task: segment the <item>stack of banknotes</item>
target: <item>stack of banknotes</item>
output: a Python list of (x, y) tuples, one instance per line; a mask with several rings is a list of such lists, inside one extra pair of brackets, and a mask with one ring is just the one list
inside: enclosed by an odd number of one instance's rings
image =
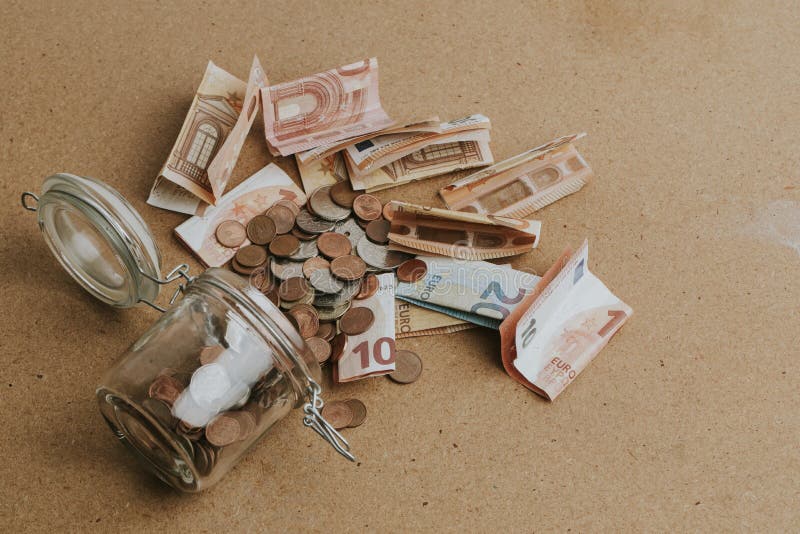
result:
[[(341, 252), (366, 266), (359, 285), (371, 274), (380, 277), (380, 298), (395, 305), (382, 304), (375, 320), (388, 323), (370, 327), (382, 336), (381, 366), (340, 365), (334, 375), (353, 380), (394, 371), (394, 340), (413, 336), (442, 335), (472, 328), (498, 329), (501, 341), (499, 354), (510, 377), (551, 401), (566, 388), (626, 321), (633, 311), (588, 270), (588, 242), (573, 253), (569, 248), (544, 277), (500, 263), (498, 259), (527, 253), (540, 244), (542, 222), (526, 218), (536, 211), (580, 189), (589, 182), (593, 172), (574, 144), (585, 134), (563, 136), (496, 163), (490, 147), (490, 119), (478, 113), (443, 122), (436, 116), (400, 124), (385, 113), (378, 94), (378, 61), (373, 58), (271, 86), (259, 60), (254, 57), (247, 83), (209, 62), (179, 134), (151, 190), (148, 204), (193, 216), (175, 230), (179, 237), (207, 267), (233, 262), (240, 275), (251, 273), (234, 259), (241, 247), (264, 247), (258, 255), (260, 265), (279, 265), (279, 272), (302, 273), (304, 263), (319, 255), (313, 269), (323, 269), (335, 258), (317, 250), (317, 239), (336, 243), (335, 233), (345, 234), (351, 245)], [(269, 165), (228, 192), (226, 188), (244, 142), (259, 113), (262, 117), (267, 148), (275, 156), (294, 156), (302, 182), (302, 189), (275, 164)], [(369, 193), (441, 175), (480, 167), (439, 190), (441, 207), (416, 205), (398, 200), (382, 203)], [(354, 280), (343, 281), (328, 273), (332, 283), (309, 288), (308, 303), (326, 301), (357, 302), (336, 293), (344, 286), (355, 295)], [(259, 243), (250, 242), (244, 229), (259, 216)], [(281, 236), (283, 246), (297, 240), (297, 251), (268, 245), (273, 236)], [(217, 231), (224, 222), (228, 229), (241, 227), (241, 238), (232, 245), (230, 233)], [(259, 272), (258, 288), (276, 287), (264, 279), (271, 276), (269, 268)], [(335, 321), (325, 332), (334, 336), (339, 330)]]

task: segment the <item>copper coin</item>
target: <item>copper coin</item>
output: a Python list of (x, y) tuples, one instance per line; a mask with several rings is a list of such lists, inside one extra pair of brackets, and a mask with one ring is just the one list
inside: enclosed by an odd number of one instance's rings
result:
[(353, 409), (346, 403), (341, 401), (333, 401), (324, 405), (322, 411), (322, 415), (335, 429), (339, 430), (348, 427), (351, 423), (354, 417)]
[(202, 349), (199, 356), (199, 360), (202, 365), (206, 365), (216, 360), (225, 349), (222, 345), (214, 345), (212, 346), (207, 346)]
[(300, 242), (296, 237), (289, 234), (276, 236), (269, 245), (269, 249), (272, 254), (279, 257), (287, 257), (297, 252), (300, 246)]
[(256, 425), (256, 418), (250, 411), (244, 410), (239, 410), (237, 411), (233, 411), (227, 412), (227, 416), (235, 419), (239, 424), (240, 430), (237, 441), (240, 441), (247, 438), (255, 429)]
[(358, 294), (354, 298), (358, 300), (366, 299), (372, 296), (377, 292), (380, 283), (376, 275), (372, 274), (368, 274), (363, 280)]
[(203, 436), (204, 430), (202, 427), (195, 427), (181, 420), (177, 426), (176, 431), (188, 439), (194, 442), (199, 440)]
[(231, 416), (227, 413), (223, 412), (212, 419), (205, 428), (205, 435), (208, 442), (215, 446), (222, 447), (233, 443), (238, 440), (241, 433), (241, 425), (237, 418)]
[(327, 340), (320, 337), (311, 337), (305, 340), (306, 345), (310, 348), (319, 364), (326, 362), (331, 356), (331, 347)]
[(386, 245), (389, 241), (388, 235), (391, 227), (391, 223), (385, 219), (381, 218), (369, 222), (366, 226), (365, 230), (367, 238), (374, 243), (381, 245)]
[(309, 241), (315, 239), (318, 235), (308, 233), (294, 226), (291, 230), (291, 234), (297, 238), (302, 241)]
[(262, 266), (252, 267), (245, 267), (240, 264), (235, 257), (231, 259), (230, 266), (233, 271), (243, 276), (248, 277), (258, 270)]
[(247, 234), (244, 226), (239, 222), (235, 220), (227, 220), (219, 224), (216, 229), (215, 235), (219, 243), (228, 248), (234, 248), (239, 246), (245, 241)]
[(320, 253), (331, 259), (350, 254), (352, 250), (352, 245), (348, 237), (342, 234), (334, 232), (327, 232), (320, 235), (317, 241), (317, 246)]
[(280, 299), (278, 293), (278, 287), (272, 286), (268, 291), (264, 292), (265, 295), (274, 305), (279, 306), (280, 304)]
[(360, 257), (352, 255), (346, 255), (335, 258), (330, 265), (330, 269), (332, 274), (341, 280), (350, 281), (361, 279), (364, 275), (366, 271), (366, 265)]
[(339, 329), (344, 333), (350, 335), (357, 335), (367, 331), (373, 325), (375, 318), (373, 312), (369, 308), (363, 307), (354, 307), (345, 312), (339, 320)]
[(319, 328), (319, 316), (317, 312), (311, 305), (305, 304), (300, 304), (287, 311), (288, 315), (293, 318), (298, 331), (303, 339), (309, 338), (315, 336)]
[(383, 218), (391, 222), (393, 218), (394, 212), (393, 206), (392, 206), (391, 202), (390, 202), (385, 205), (384, 206), (382, 212)]
[(366, 407), (363, 402), (357, 399), (349, 399), (344, 402), (350, 407), (354, 414), (353, 419), (348, 426), (350, 428), (359, 427), (365, 420), (367, 415), (367, 411)]
[(403, 262), (397, 269), (397, 278), (402, 282), (413, 283), (424, 277), (427, 271), (427, 264), (422, 260), (414, 258)]
[(321, 338), (328, 342), (331, 342), (337, 332), (336, 329), (336, 325), (333, 323), (327, 322), (329, 323), (321, 323), (317, 332), (316, 336)]
[(305, 278), (299, 276), (286, 279), (280, 285), (278, 291), (278, 295), (281, 301), (298, 301), (309, 293), (310, 288)]
[(150, 385), (148, 392), (149, 397), (166, 402), (171, 406), (177, 400), (184, 388), (184, 385), (175, 378), (171, 376), (163, 375), (159, 375)]
[(274, 204), (276, 206), (282, 206), (287, 207), (295, 216), (300, 212), (300, 207), (294, 202), (290, 200), (285, 199), (281, 199)]
[(332, 186), (329, 193), (332, 200), (341, 207), (352, 208), (354, 199), (360, 195), (352, 189), (351, 184), (349, 180), (345, 180), (338, 182)]
[(395, 362), (396, 370), (388, 375), (389, 378), (396, 382), (404, 384), (411, 383), (417, 380), (420, 376), (422, 372), (423, 366), (421, 358), (414, 352), (406, 350), (395, 350)]
[(259, 267), (252, 272), (249, 278), (249, 281), (251, 285), (260, 291), (265, 292), (269, 291), (274, 285), (274, 281), (268, 268), (265, 263), (265, 265)]
[(353, 210), (359, 218), (365, 221), (371, 221), (376, 219), (381, 216), (383, 207), (380, 201), (374, 196), (367, 194), (362, 194), (355, 198), (353, 202)]
[(247, 237), (254, 245), (266, 245), (276, 236), (276, 225), (272, 219), (264, 215), (258, 215), (249, 221), (246, 228)]
[(309, 259), (304, 262), (302, 269), (303, 273), (306, 278), (310, 278), (312, 273), (317, 270), (329, 269), (330, 265), (329, 261), (322, 257), (318, 256)]
[(289, 232), (295, 224), (296, 214), (288, 206), (278, 203), (277, 203), (266, 211), (265, 215), (271, 219), (275, 225), (277, 234), (285, 234)]
[(343, 332), (339, 332), (341, 333), (336, 334), (331, 341), (331, 362), (336, 363), (344, 354), (345, 349), (347, 349), (347, 335)]
[(258, 267), (267, 261), (267, 253), (263, 246), (253, 245), (248, 245), (239, 249), (234, 257), (240, 266), (247, 267)]

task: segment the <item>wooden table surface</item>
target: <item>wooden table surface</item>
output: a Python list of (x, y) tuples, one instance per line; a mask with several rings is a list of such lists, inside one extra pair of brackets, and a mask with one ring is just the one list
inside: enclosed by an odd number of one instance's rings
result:
[[(800, 119), (800, 28), (797, 3), (724, 1), (655, 3), (601, 2), (124, 2), (5, 2), (1, 16), (0, 184), (5, 200), (0, 207), (0, 316), (3, 381), (0, 385), (0, 523), (5, 531), (189, 532), (194, 531), (447, 531), (790, 530), (800, 524), (800, 375), (797, 364), (800, 245), (800, 161), (796, 148)], [(126, 195), (151, 226), (167, 266), (193, 260), (171, 232), (186, 217), (147, 206), (144, 199), (178, 132), (208, 59), (244, 78), (254, 53), (259, 55), (272, 84), (376, 55), (380, 59), (382, 101), (390, 114), (455, 118), (478, 111), (492, 118), (492, 147), (499, 160), (562, 134), (587, 131), (578, 146), (597, 174), (591, 186), (538, 212), (544, 228), (541, 247), (514, 260), (514, 266), (542, 273), (567, 246), (589, 239), (592, 270), (635, 311), (633, 318), (557, 401), (549, 404), (508, 378), (500, 364), (498, 336), (485, 329), (398, 342), (422, 355), (426, 368), (420, 381), (404, 387), (376, 378), (333, 388), (329, 398), (360, 397), (370, 409), (366, 424), (346, 432), (360, 460), (349, 465), (301, 425), (299, 412), (286, 417), (219, 485), (200, 495), (178, 495), (139, 470), (133, 457), (115, 441), (98, 413), (93, 394), (103, 372), (159, 315), (143, 307), (119, 312), (93, 301), (62, 271), (43, 243), (33, 216), (17, 205), (20, 192), (39, 189), (44, 176), (63, 171), (101, 178)], [(233, 177), (236, 184), (271, 160), (259, 126), (251, 133)], [(379, 195), (440, 206), (435, 190), (453, 179), (444, 177), (387, 191)], [(274, 162), (297, 178), (292, 158), (277, 158)]]

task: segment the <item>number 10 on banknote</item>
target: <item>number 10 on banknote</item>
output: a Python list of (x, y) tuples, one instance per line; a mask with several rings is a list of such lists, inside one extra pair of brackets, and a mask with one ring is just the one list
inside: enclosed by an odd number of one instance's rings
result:
[(632, 313), (632, 309), (613, 294), (588, 268), (588, 241), (575, 254), (566, 251), (541, 280), (534, 291), (523, 300), (500, 326), (502, 359), (506, 371), (516, 380), (549, 400), (554, 400), (594, 358)]

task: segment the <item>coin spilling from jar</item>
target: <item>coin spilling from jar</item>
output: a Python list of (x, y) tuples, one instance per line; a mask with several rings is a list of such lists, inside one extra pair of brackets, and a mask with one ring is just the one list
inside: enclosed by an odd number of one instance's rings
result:
[[(371, 346), (382, 342), (380, 357), (395, 364), (385, 371), (375, 372), (367, 367), (362, 375), (348, 376), (347, 380), (383, 373), (397, 383), (411, 383), (420, 377), (421, 359), (409, 359), (410, 351), (395, 351), (394, 316), (376, 312), (381, 283), (378, 274), (394, 273), (400, 282), (415, 282), (425, 277), (427, 265), (412, 254), (388, 248), (391, 224), (384, 216), (388, 212), (376, 196), (354, 192), (348, 182), (339, 182), (333, 186), (322, 187), (310, 193), (306, 205), (300, 209), (291, 201), (280, 201), (244, 225), (231, 221), (221, 221), (216, 232), (220, 245), (233, 248), (241, 245), (246, 235), (251, 244), (238, 249), (230, 264), (231, 269), (245, 277), (283, 311), (321, 365), (335, 367), (345, 354), (363, 350), (364, 342)], [(358, 427), (366, 418), (366, 406), (356, 398), (345, 401), (329, 401), (322, 413), (336, 429)], [(235, 437), (238, 428), (246, 428), (247, 424), (227, 416), (212, 430), (212, 440), (217, 443)], [(340, 378), (336, 368), (333, 373), (335, 382)], [(393, 305), (393, 292), (388, 302)]]

